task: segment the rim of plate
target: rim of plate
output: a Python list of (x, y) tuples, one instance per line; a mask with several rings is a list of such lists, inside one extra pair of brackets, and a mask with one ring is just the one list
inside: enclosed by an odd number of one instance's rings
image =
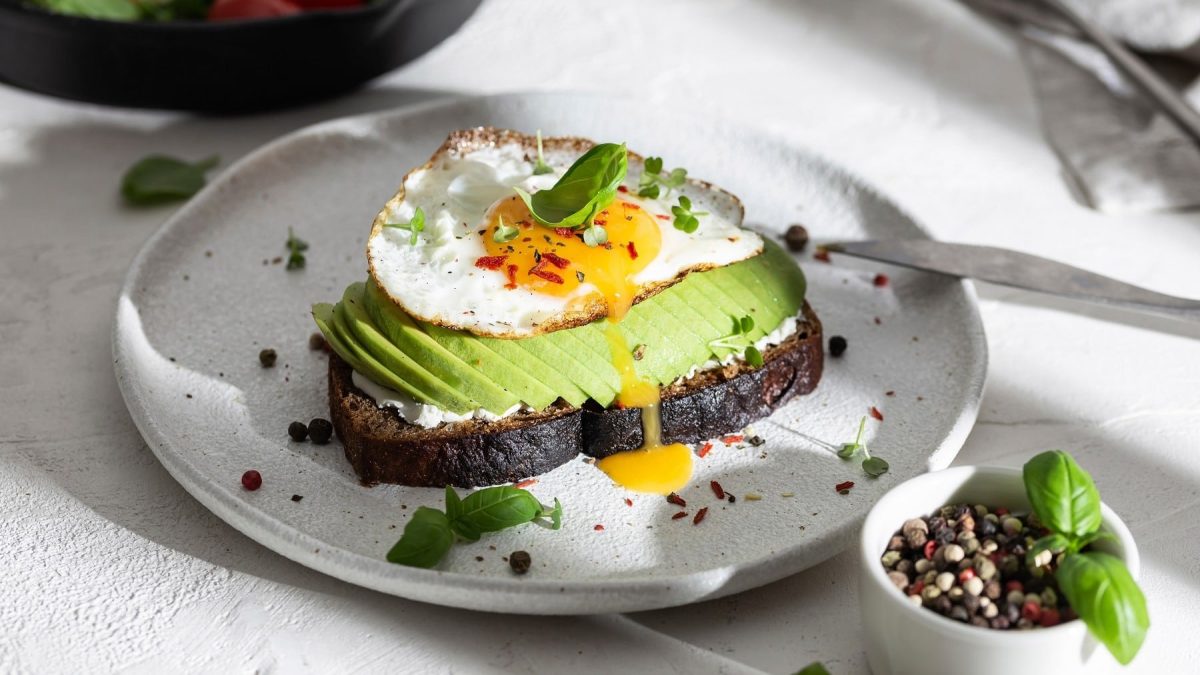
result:
[[(797, 558), (807, 558), (814, 565), (843, 551), (869, 511), (830, 528), (823, 536), (790, 543), (768, 557), (679, 575), (595, 580), (480, 577), (466, 573), (406, 567), (347, 550), (282, 523), (270, 515), (209, 486), (209, 479), (179, 458), (179, 454), (146, 407), (147, 394), (141, 390), (125, 364), (130, 348), (125, 335), (131, 328), (118, 306), (131, 301), (152, 252), (175, 229), (185, 225), (207, 195), (216, 191), (240, 171), (295, 139), (370, 121), (408, 117), (479, 102), (539, 98), (612, 100), (588, 93), (528, 91), (475, 96), (449, 95), (402, 107), (331, 119), (295, 130), (261, 146), (237, 160), (174, 213), (143, 243), (133, 260), (122, 285), (112, 333), (114, 368), (120, 392), (135, 424), (157, 459), (186, 491), (230, 526), (284, 557), (343, 581), (410, 599), (475, 610), (523, 614), (580, 614), (650, 610), (709, 600), (770, 583), (803, 570), (794, 566)], [(926, 461), (928, 471), (947, 467), (961, 448), (974, 425), (986, 383), (988, 349), (974, 285), (965, 279), (959, 281), (968, 314), (964, 335), (979, 358), (971, 362), (966, 397), (952, 427)], [(756, 127), (752, 132), (804, 156), (889, 207), (915, 227), (925, 239), (930, 233), (909, 213), (872, 184), (815, 151), (777, 133)], [(435, 589), (449, 587), (516, 599), (539, 593), (559, 599), (548, 608), (497, 601), (473, 605), (438, 600)], [(682, 588), (710, 591), (687, 594), (690, 598), (648, 603), (637, 599), (643, 591), (662, 591)], [(730, 125), (728, 118), (683, 113), (688, 117), (717, 128)], [(760, 581), (744, 587), (724, 583), (736, 575), (759, 575)], [(819, 556), (804, 555), (806, 551), (825, 542), (844, 542), (844, 546), (823, 546)], [(602, 602), (595, 599), (596, 594), (612, 594)]]

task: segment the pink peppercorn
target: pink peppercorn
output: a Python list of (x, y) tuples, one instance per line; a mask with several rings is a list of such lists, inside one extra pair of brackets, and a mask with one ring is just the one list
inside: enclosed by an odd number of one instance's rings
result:
[(1018, 580), (1011, 580), (1006, 583), (1005, 588), (1006, 593), (1014, 591), (1024, 592), (1023, 583)]
[(885, 287), (889, 284), (889, 279), (887, 275), (880, 273), (881, 274), (876, 274), (873, 280), (873, 285), (877, 287)]
[(1041, 615), (1039, 625), (1043, 627), (1050, 627), (1058, 624), (1062, 621), (1058, 610), (1053, 608), (1049, 608), (1041, 610)]
[(1021, 612), (1022, 617), (1036, 623), (1041, 619), (1042, 613), (1042, 608), (1037, 604), (1031, 601), (1023, 604)]
[(248, 470), (241, 476), (241, 482), (245, 490), (254, 491), (260, 488), (262, 484), (262, 475), (256, 470)]
[(976, 576), (975, 572), (973, 568), (968, 567), (962, 570), (959, 575), (959, 579), (960, 583), (964, 584), (970, 579)]

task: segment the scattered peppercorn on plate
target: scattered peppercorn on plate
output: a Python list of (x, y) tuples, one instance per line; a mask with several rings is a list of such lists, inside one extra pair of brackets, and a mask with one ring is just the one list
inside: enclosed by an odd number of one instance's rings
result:
[[(113, 354), (119, 383), (133, 418), (153, 452), (185, 489), (232, 526), (288, 558), (352, 583), (426, 602), (498, 612), (570, 614), (641, 610), (690, 603), (760, 586), (813, 565), (840, 551), (876, 499), (898, 482), (951, 462), (974, 422), (986, 371), (986, 343), (970, 284), (918, 272), (888, 270), (853, 261), (829, 261), (818, 248), (822, 240), (927, 236), (913, 220), (851, 174), (799, 148), (744, 126), (652, 110), (635, 102), (586, 96), (538, 94), (448, 100), (316, 125), (268, 144), (215, 178), (148, 241), (131, 268), (117, 308)], [(329, 386), (359, 386), (331, 359), (358, 358), (356, 347), (313, 340), (312, 303), (380, 301), (362, 284), (369, 227), (406, 173), (425, 162), (451, 132), (481, 127), (624, 144), (647, 154), (622, 186), (671, 199), (664, 220), (683, 233), (702, 232), (714, 208), (670, 194), (684, 184), (675, 167), (712, 181), (745, 206), (742, 223), (772, 256), (803, 269), (804, 297), (823, 327), (824, 364), (819, 386), (745, 428), (681, 447), (692, 472), (668, 495), (643, 492), (582, 453), (546, 472), (462, 489), (363, 483), (343, 453), (342, 438), (328, 438)], [(376, 307), (315, 310), (318, 326), (337, 341), (337, 321), (350, 330), (390, 325)], [(430, 234), (412, 208), (398, 208), (385, 227), (390, 256), (408, 256), (407, 242)], [(745, 349), (764, 328), (735, 317), (736, 326), (710, 348)], [(596, 206), (590, 221), (568, 222), (589, 246), (618, 229), (596, 222)], [(398, 267), (378, 274), (388, 292), (403, 294), (412, 280)], [(502, 212), (488, 233), (499, 244), (518, 242)], [(713, 313), (679, 293), (662, 311)], [(748, 288), (779, 281), (765, 268), (746, 269)], [(552, 258), (538, 277), (550, 281), (571, 269)], [(603, 341), (566, 354), (584, 367)], [(486, 381), (476, 395), (496, 394), (496, 408), (508, 401)], [(528, 207), (548, 221), (551, 217), (544, 198)], [(439, 308), (435, 302), (419, 310), (426, 320)]]

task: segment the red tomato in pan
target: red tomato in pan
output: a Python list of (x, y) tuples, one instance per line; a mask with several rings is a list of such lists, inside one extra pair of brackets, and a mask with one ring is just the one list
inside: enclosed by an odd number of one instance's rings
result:
[(210, 9), (208, 15), (208, 20), (220, 20), (262, 18), (277, 17), (300, 13), (302, 10), (300, 6), (289, 0), (217, 0)]
[(328, 9), (340, 9), (345, 8), (360, 7), (365, 4), (364, 0), (292, 0), (305, 10)]

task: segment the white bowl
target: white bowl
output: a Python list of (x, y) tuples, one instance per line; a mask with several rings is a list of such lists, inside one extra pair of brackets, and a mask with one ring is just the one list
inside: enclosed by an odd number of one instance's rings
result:
[[(945, 505), (958, 503), (979, 504), (1022, 512), (1030, 509), (1019, 469), (965, 466), (921, 475), (895, 487), (877, 502), (866, 518), (861, 535), (860, 597), (868, 661), (875, 675), (908, 674), (931, 675), (1013, 675), (1093, 673), (1098, 666), (1115, 664), (1114, 660), (1103, 656), (1093, 659), (1104, 648), (1090, 635), (1083, 621), (1075, 620), (1044, 629), (999, 631), (961, 623), (911, 603), (889, 580), (880, 559), (891, 537), (905, 520), (929, 514)], [(1094, 546), (1123, 559), (1136, 580), (1140, 566), (1137, 547), (1126, 525), (1106, 505), (1102, 505), (1103, 529), (1115, 535), (1117, 541)]]

